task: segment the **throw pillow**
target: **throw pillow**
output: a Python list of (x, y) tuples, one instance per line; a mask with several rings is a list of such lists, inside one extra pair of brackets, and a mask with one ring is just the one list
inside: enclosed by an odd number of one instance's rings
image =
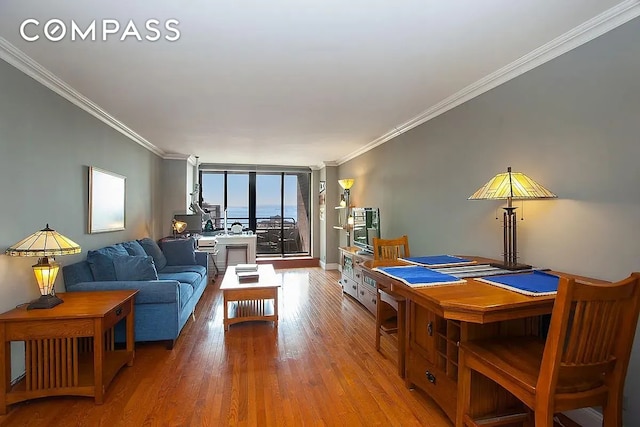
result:
[(167, 265), (173, 266), (180, 265), (196, 265), (195, 252), (195, 240), (192, 238), (183, 239), (167, 240), (162, 243), (162, 250), (167, 260)]
[(130, 241), (122, 243), (122, 246), (125, 248), (129, 255), (136, 256), (147, 256), (147, 254), (144, 249), (137, 240), (132, 240), (134, 241)]
[(87, 260), (95, 281), (115, 281), (116, 279), (115, 271), (113, 265), (113, 257), (123, 255), (128, 257), (128, 253), (122, 245), (118, 244), (102, 248), (97, 250), (89, 251), (87, 255)]
[(117, 280), (128, 281), (134, 281), (157, 280), (158, 278), (153, 259), (151, 256), (117, 256), (113, 258), (113, 263)]
[(153, 257), (156, 269), (159, 271), (163, 269), (167, 264), (167, 260), (165, 256), (158, 245), (155, 241), (149, 238), (139, 239), (138, 241), (143, 248), (147, 255)]

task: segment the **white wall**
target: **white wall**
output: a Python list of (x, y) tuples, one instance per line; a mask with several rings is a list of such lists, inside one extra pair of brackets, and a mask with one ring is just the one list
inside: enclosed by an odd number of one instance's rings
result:
[[(535, 179), (559, 196), (557, 200), (530, 201), (524, 204), (524, 220), (518, 223), (519, 249), (523, 262), (615, 282), (640, 269), (640, 166), (640, 19), (636, 19), (595, 40), (476, 98), (340, 166), (338, 175), (356, 178), (351, 198), (357, 206), (378, 206), (381, 210), (382, 237), (393, 237), (408, 233), (412, 254), (469, 254), (500, 258), (502, 246), (501, 222), (494, 219), (502, 203), (489, 201), (467, 201), (468, 197), (497, 173), (511, 166)], [(640, 338), (636, 340), (625, 391), (633, 402), (640, 396)], [(626, 426), (640, 425), (640, 407), (630, 405), (624, 416)]]
[[(87, 251), (113, 243), (146, 236), (160, 236), (159, 216), (161, 203), (160, 174), (161, 160), (156, 156), (6, 63), (0, 60), (0, 222), (3, 226), (0, 235), (0, 313), (39, 296), (31, 267), (37, 260), (33, 258), (17, 258), (4, 255), (6, 248), (48, 224), (56, 230), (81, 245), (83, 254), (56, 258), (60, 264), (68, 264), (85, 258)], [(95, 234), (87, 234), (88, 180), (88, 166), (95, 166), (126, 176), (126, 231)], [(24, 371), (24, 356), (21, 346), (13, 346), (12, 361), (12, 379)], [(55, 284), (58, 291), (64, 290), (61, 272)]]

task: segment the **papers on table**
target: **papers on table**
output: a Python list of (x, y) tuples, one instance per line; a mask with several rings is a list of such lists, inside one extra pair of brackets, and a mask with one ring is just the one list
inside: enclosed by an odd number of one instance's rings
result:
[(472, 265), (477, 263), (471, 260), (455, 256), (449, 255), (433, 255), (431, 256), (426, 256), (412, 257), (400, 258), (400, 260), (408, 262), (414, 264), (424, 266), (430, 268), (453, 266)]
[(491, 277), (490, 279), (482, 278), (477, 278), (475, 280), (503, 288), (529, 296), (543, 296), (556, 294), (559, 280), (559, 277), (542, 271), (533, 271), (533, 272), (521, 274), (511, 274)]
[(395, 279), (399, 280), (411, 287), (421, 287), (442, 285), (449, 284), (461, 284), (467, 282), (463, 279), (460, 279), (452, 275), (446, 274), (424, 267), (416, 265), (410, 266), (380, 267), (373, 269)]
[[(494, 267), (488, 264), (478, 264), (472, 265), (458, 267), (432, 268), (435, 270), (446, 274), (450, 274), (459, 278), (472, 278), (508, 274), (513, 274), (513, 270), (508, 270), (497, 267)], [(523, 272), (529, 272), (532, 270), (524, 270)]]

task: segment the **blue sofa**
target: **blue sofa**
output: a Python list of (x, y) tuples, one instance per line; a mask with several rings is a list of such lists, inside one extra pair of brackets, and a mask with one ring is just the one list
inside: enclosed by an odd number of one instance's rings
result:
[[(66, 292), (126, 289), (139, 289), (135, 299), (135, 341), (167, 341), (170, 350), (194, 310), (208, 283), (208, 253), (195, 251), (195, 241), (191, 239), (168, 240), (162, 243), (162, 248), (152, 239), (147, 238), (112, 245), (87, 253), (87, 260), (62, 267)], [(116, 328), (116, 341), (124, 341), (124, 324), (119, 324)]]

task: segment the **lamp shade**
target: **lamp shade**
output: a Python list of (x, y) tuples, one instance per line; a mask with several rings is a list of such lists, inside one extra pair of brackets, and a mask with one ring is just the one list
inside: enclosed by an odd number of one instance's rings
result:
[(345, 190), (349, 190), (353, 185), (355, 180), (351, 178), (346, 178), (348, 179), (340, 179), (338, 182), (341, 187)]
[(529, 199), (556, 198), (556, 195), (523, 173), (519, 172), (512, 172), (509, 166), (507, 172), (498, 174), (479, 189), (474, 194), (467, 199), (472, 200), (517, 199)]
[(11, 246), (6, 250), (6, 254), (10, 256), (40, 257), (44, 257), (62, 255), (76, 254), (81, 252), (81, 247), (70, 239), (49, 228), (48, 223), (45, 228), (34, 233), (22, 240)]
[(173, 222), (173, 229), (174, 229), (176, 233), (182, 233), (186, 230), (187, 226), (187, 223), (183, 221), (179, 221), (174, 219)]

